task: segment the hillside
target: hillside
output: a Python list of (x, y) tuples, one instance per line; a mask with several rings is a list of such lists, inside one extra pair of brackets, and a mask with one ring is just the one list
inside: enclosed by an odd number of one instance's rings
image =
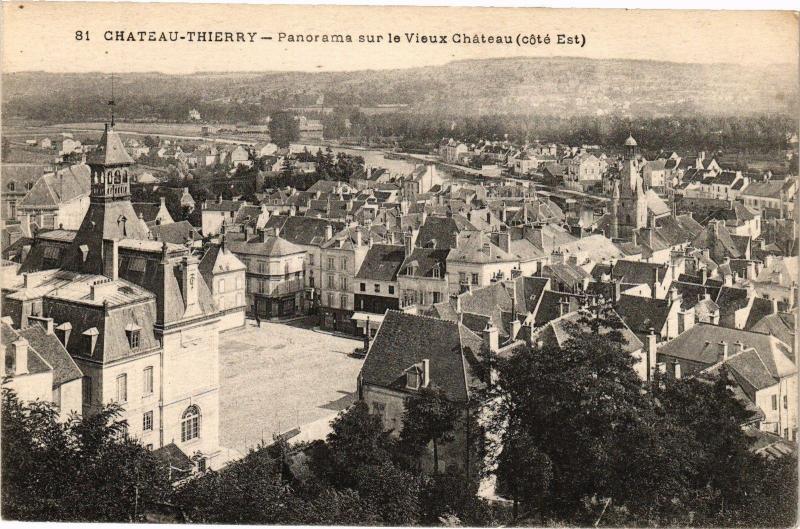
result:
[[(791, 67), (768, 66), (757, 68), (723, 64), (705, 65), (623, 60), (594, 60), (575, 58), (513, 58), (505, 59), (459, 61), (440, 66), (380, 71), (324, 72), (206, 73), (183, 75), (149, 73), (115, 75), (119, 113), (133, 119), (184, 119), (189, 108), (197, 108), (211, 119), (256, 119), (282, 107), (312, 105), (323, 95), (325, 106), (370, 105), (393, 103), (409, 104), (411, 111), (466, 116), (493, 114), (549, 115), (624, 115), (634, 117), (673, 115), (732, 115), (774, 113), (796, 114), (798, 110), (797, 76)], [(3, 75), (3, 106), (7, 115), (54, 121), (73, 121), (103, 114), (102, 105), (111, 94), (108, 74), (52, 74), (37, 71)]]

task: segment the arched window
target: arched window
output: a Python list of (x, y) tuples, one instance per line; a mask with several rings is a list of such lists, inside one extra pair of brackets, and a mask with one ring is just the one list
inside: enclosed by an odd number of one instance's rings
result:
[(200, 433), (200, 421), (201, 419), (199, 407), (195, 405), (191, 405), (183, 412), (181, 422), (181, 439), (183, 443), (199, 437)]
[(121, 174), (119, 170), (118, 170), (114, 172), (114, 184), (118, 184), (121, 183)]
[(15, 182), (9, 182), (7, 187), (9, 191), (15, 191)]

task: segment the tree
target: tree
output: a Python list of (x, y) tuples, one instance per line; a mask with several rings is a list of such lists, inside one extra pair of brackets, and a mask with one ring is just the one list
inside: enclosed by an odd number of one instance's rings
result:
[(433, 464), (434, 474), (439, 472), (438, 446), (442, 443), (452, 441), (454, 437), (453, 431), (458, 421), (461, 409), (449, 400), (445, 391), (440, 388), (428, 387), (422, 389), (406, 401), (406, 407), (403, 417), (403, 428), (401, 432), (401, 438), (411, 446), (421, 448), (432, 442), (433, 448)]
[(276, 112), (271, 115), (271, 120), (269, 126), (271, 141), (275, 143), (279, 148), (285, 148), (299, 139), (299, 126), (293, 114), (286, 112)]
[(17, 520), (126, 522), (143, 520), (143, 506), (167, 500), (171, 493), (167, 472), (150, 451), (124, 434), (125, 424), (118, 420), (121, 409), (115, 405), (109, 405), (98, 413), (88, 417), (74, 416), (64, 423), (59, 422), (58, 412), (49, 402), (20, 402), (12, 391), (4, 388), (2, 410), (2, 505), (4, 517)]

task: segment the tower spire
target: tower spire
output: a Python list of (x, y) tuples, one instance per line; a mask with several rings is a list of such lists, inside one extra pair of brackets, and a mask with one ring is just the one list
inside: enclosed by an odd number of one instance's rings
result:
[(114, 87), (114, 75), (112, 72), (111, 77), (111, 98), (108, 103), (110, 110), (111, 116), (110, 125), (112, 129), (115, 125), (114, 106), (115, 108)]

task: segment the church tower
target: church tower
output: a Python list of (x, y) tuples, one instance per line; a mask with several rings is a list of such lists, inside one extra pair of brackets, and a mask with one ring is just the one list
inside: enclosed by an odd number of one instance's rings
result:
[(620, 178), (619, 201), (617, 211), (618, 232), (620, 237), (630, 237), (631, 232), (647, 227), (647, 201), (642, 177), (640, 173), (640, 164), (638, 158), (638, 144), (633, 137), (629, 136), (625, 142), (625, 154)]

